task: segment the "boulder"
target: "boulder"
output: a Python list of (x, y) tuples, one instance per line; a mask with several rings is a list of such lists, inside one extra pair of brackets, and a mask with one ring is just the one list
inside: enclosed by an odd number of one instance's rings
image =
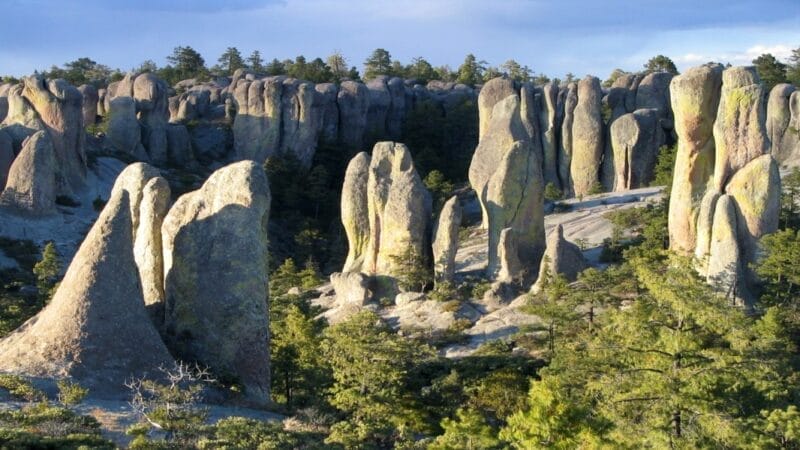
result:
[(520, 252), (519, 249), (518, 234), (511, 228), (506, 228), (500, 231), (496, 248), (497, 269), (492, 274), (497, 283), (504, 284), (511, 284), (520, 282), (523, 275), (523, 265), (518, 256)]
[(267, 228), (270, 204), (269, 183), (261, 166), (253, 161), (241, 161), (216, 170), (199, 190), (181, 196), (167, 214), (162, 224), (166, 304), (165, 331), (168, 344), (176, 355), (185, 360), (207, 365), (214, 373), (235, 376), (245, 388), (245, 394), (252, 402), (263, 405), (269, 402), (270, 382)]
[[(766, 127), (767, 135), (772, 145), (771, 152), (774, 158), (781, 164), (797, 164), (800, 160), (800, 134), (795, 130), (800, 130), (800, 97), (796, 93), (796, 89), (792, 84), (782, 83), (777, 85), (771, 90), (767, 106)], [(797, 104), (793, 118), (791, 104), (792, 98)]]
[(12, 163), (9, 172), (5, 188), (0, 195), (0, 205), (8, 207), (33, 216), (40, 216), (55, 213), (57, 192), (56, 181), (56, 165), (55, 154), (50, 134), (45, 131), (39, 131), (25, 140), (22, 150)]
[(82, 108), (83, 122), (84, 126), (89, 126), (95, 124), (98, 112), (97, 111), (97, 106), (99, 101), (99, 97), (97, 89), (93, 85), (85, 84), (78, 87), (78, 91), (82, 94)]
[(133, 97), (135, 101), (141, 127), (141, 141), (149, 156), (149, 160), (158, 165), (165, 165), (168, 161), (167, 125), (169, 120), (168, 101), (168, 85), (151, 73), (145, 73), (136, 77), (133, 84)]
[(0, 193), (5, 188), (11, 167), (15, 158), (15, 154), (13, 148), (13, 142), (10, 136), (0, 128)]
[(610, 126), (610, 138), (614, 164), (614, 190), (619, 192), (647, 186), (652, 180), (660, 146), (663, 140), (663, 130), (659, 122), (657, 109), (641, 109), (620, 117)]
[(720, 90), (722, 82), (722, 65), (707, 65), (689, 69), (672, 80), (670, 87), (670, 95), (678, 144), (670, 199), (668, 224), (671, 249), (686, 254), (693, 252), (697, 241), (696, 230), (698, 210), (707, 185), (714, 172), (715, 145), (712, 132), (719, 103)]
[(725, 70), (722, 75), (723, 80), (719, 107), (713, 129), (715, 144), (714, 187), (721, 191), (733, 174), (755, 158), (769, 152), (770, 145), (765, 126), (766, 108), (764, 89), (754, 67), (732, 67)]
[(604, 128), (602, 116), (602, 92), (599, 79), (588, 75), (578, 83), (577, 92), (577, 103), (574, 109), (571, 133), (572, 149), (570, 167), (570, 178), (574, 195), (579, 196), (588, 194), (599, 181), (600, 169), (602, 161), (604, 146)]
[(483, 139), (484, 135), (489, 129), (489, 125), (491, 121), (494, 110), (496, 104), (504, 100), (508, 97), (518, 93), (514, 80), (503, 77), (498, 77), (489, 81), (482, 86), (478, 98), (479, 124), (479, 141)]
[(435, 225), (433, 235), (432, 248), (434, 267), (434, 279), (436, 283), (447, 282), (452, 283), (455, 271), (455, 258), (458, 246), (459, 231), (462, 217), (462, 210), (457, 196), (452, 196), (443, 206)]
[(396, 140), (401, 138), (406, 115), (405, 94), (405, 88), (403, 79), (395, 77), (387, 81), (387, 87), (391, 100), (390, 107), (387, 114), (386, 121), (386, 134), (389, 139)]
[(345, 81), (340, 84), (337, 96), (337, 104), (339, 112), (339, 142), (346, 147), (353, 149), (360, 149), (367, 126), (367, 115), (370, 104), (370, 92), (364, 84), (352, 81)]
[(758, 254), (758, 240), (763, 236), (777, 231), (778, 227), (780, 211), (781, 181), (777, 163), (771, 155), (763, 155), (753, 160), (735, 173), (726, 186), (725, 191), (729, 196), (735, 200), (736, 206), (738, 230), (738, 236), (742, 265), (746, 272), (748, 283), (754, 283), (757, 278), (750, 265), (756, 262)]
[(490, 278), (503, 277), (497, 274), (502, 270), (502, 260), (500, 256), (502, 249), (502, 232), (509, 227), (513, 232), (517, 253), (515, 257), (526, 267), (538, 267), (545, 246), (543, 180), (541, 169), (541, 160), (529, 141), (518, 141), (513, 143), (490, 178), (486, 190), (487, 213), (489, 218), (488, 237), (488, 259), (487, 274)]
[(370, 278), (362, 273), (356, 272), (348, 273), (333, 273), (330, 277), (331, 282), (336, 295), (336, 301), (339, 306), (348, 305), (364, 306), (372, 300), (372, 294), (370, 288)]
[(150, 320), (145, 309), (140, 282), (134, 258), (129, 198), (127, 192), (117, 191), (110, 199), (78, 250), (51, 301), (44, 309), (0, 342), (0, 370), (35, 377), (59, 378), (70, 377), (91, 391), (92, 395), (128, 396), (130, 391), (123, 384), (133, 378), (159, 376), (158, 368), (172, 368), (175, 363)]
[(673, 115), (670, 106), (670, 84), (674, 74), (667, 72), (653, 72), (644, 76), (639, 83), (636, 90), (636, 109), (652, 109), (656, 110), (659, 123), (661, 127), (668, 130), (673, 128)]
[(107, 117), (106, 101), (107, 89), (102, 88), (97, 90), (98, 96), (98, 101), (96, 107), (97, 114), (102, 117)]
[(563, 226), (559, 223), (550, 233), (547, 238), (546, 250), (540, 265), (537, 280), (532, 289), (533, 292), (537, 292), (542, 288), (542, 284), (547, 277), (553, 277), (560, 275), (570, 282), (575, 281), (580, 273), (590, 267), (588, 262), (578, 246), (566, 240), (564, 234)]
[(520, 106), (521, 100), (516, 93), (495, 104), (491, 120), (473, 155), (469, 170), (469, 179), (471, 187), (477, 194), (482, 210), (482, 223), (484, 228), (488, 228), (489, 224), (487, 197), (487, 187), (490, 179), (499, 166), (505, 155), (517, 141), (529, 141), (531, 137), (522, 119)]
[(162, 178), (159, 170), (145, 163), (134, 163), (125, 168), (116, 179), (111, 195), (113, 197), (117, 191), (126, 191), (131, 211), (132, 234), (134, 257), (140, 277), (144, 302), (146, 306), (164, 304), (163, 280), (163, 262), (161, 226), (169, 204), (170, 196), (170, 189), (166, 180)]
[(4, 120), (8, 112), (8, 92), (12, 85), (9, 83), (0, 84), (0, 123)]
[(699, 274), (706, 276), (708, 272), (708, 264), (712, 235), (712, 231), (714, 224), (714, 218), (717, 202), (721, 194), (715, 191), (711, 190), (705, 194), (700, 203), (697, 216), (696, 235), (696, 244), (694, 250), (696, 265)]
[(38, 131), (47, 129), (36, 111), (29, 101), (22, 96), (23, 86), (20, 84), (10, 88), (8, 92), (8, 112), (2, 124), (2, 128), (11, 137), (13, 146), (15, 153), (19, 153), (22, 147), (23, 141)]
[(737, 236), (737, 224), (736, 203), (730, 195), (723, 195), (719, 197), (713, 217), (713, 231), (711, 236), (708, 261), (707, 280), (716, 290), (727, 297), (738, 300), (740, 304), (744, 303), (743, 293), (744, 279), (742, 268), (741, 253)]
[(378, 142), (373, 149), (369, 170), (369, 176), (367, 186), (367, 207), (369, 219), (370, 233), (366, 251), (363, 271), (370, 274), (379, 274), (400, 277), (402, 268), (398, 266), (398, 259), (407, 258), (409, 253), (423, 261), (429, 261), (430, 253), (430, 232), (429, 219), (431, 215), (432, 202), (430, 194), (415, 169), (410, 152), (404, 144), (389, 142)]
[(369, 214), (367, 208), (367, 187), (370, 170), (370, 156), (365, 152), (361, 152), (354, 157), (347, 166), (341, 197), (341, 216), (348, 242), (348, 254), (342, 272), (356, 272), (362, 270), (364, 263), (364, 259), (370, 234)]
[(117, 97), (110, 101), (109, 106), (109, 110), (110, 116), (106, 133), (107, 141), (112, 150), (128, 156), (138, 161), (148, 161), (148, 156), (144, 147), (141, 141), (141, 129), (137, 120), (135, 102), (133, 98), (126, 96)]

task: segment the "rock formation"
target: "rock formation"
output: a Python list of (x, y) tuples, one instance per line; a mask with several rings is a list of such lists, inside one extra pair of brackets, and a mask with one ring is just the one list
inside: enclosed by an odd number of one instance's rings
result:
[(430, 252), (430, 230), (429, 221), (432, 205), (431, 197), (415, 169), (410, 152), (404, 144), (390, 142), (378, 142), (373, 149), (367, 183), (367, 206), (370, 232), (365, 254), (363, 270), (367, 273), (395, 276), (401, 275), (398, 259), (407, 258), (409, 252), (421, 261), (429, 260)]
[(436, 283), (447, 282), (453, 282), (455, 270), (455, 258), (458, 246), (459, 231), (462, 218), (462, 210), (457, 196), (453, 196), (444, 204), (440, 213), (433, 232), (432, 248), (434, 267), (434, 279)]
[[(686, 253), (694, 252), (699, 259), (698, 270), (722, 292), (744, 305), (752, 305), (751, 287), (758, 280), (750, 267), (757, 257), (757, 242), (760, 237), (777, 230), (780, 202), (780, 177), (776, 160), (768, 154), (769, 140), (766, 134), (764, 92), (754, 68), (736, 67), (726, 69), (720, 76), (720, 66), (704, 66), (689, 71), (673, 80), (671, 90), (676, 129), (680, 145), (676, 163), (669, 219), (671, 248)], [(717, 103), (716, 116), (708, 110)], [(676, 203), (676, 194), (687, 203)], [(716, 117), (712, 127), (711, 117)]]
[(346, 170), (341, 198), (341, 216), (349, 246), (348, 254), (342, 272), (356, 272), (362, 270), (368, 242), (370, 235), (370, 229), (369, 214), (367, 208), (367, 183), (370, 172), (370, 156), (365, 152), (360, 152), (350, 162)]
[(7, 133), (0, 129), (0, 193), (5, 188), (9, 174), (9, 172), (15, 158), (12, 139)]
[(772, 146), (771, 154), (782, 165), (800, 165), (800, 95), (793, 85), (783, 83), (775, 86), (770, 93), (767, 108), (766, 131)]
[(339, 142), (344, 146), (355, 149), (360, 149), (362, 145), (364, 135), (367, 125), (367, 114), (369, 109), (370, 99), (369, 91), (364, 84), (352, 81), (345, 81), (340, 84), (337, 99), (337, 104), (339, 112)]
[(371, 300), (372, 296), (370, 289), (370, 278), (362, 273), (356, 272), (348, 273), (334, 273), (330, 275), (330, 280), (336, 295), (336, 301), (339, 306), (345, 305), (364, 306)]
[(194, 160), (191, 137), (186, 126), (179, 124), (168, 124), (166, 129), (167, 147), (167, 158), (168, 162), (179, 167), (185, 167), (191, 164)]
[(546, 276), (554, 277), (560, 275), (570, 282), (575, 281), (580, 273), (589, 268), (589, 264), (583, 255), (579, 247), (565, 239), (563, 227), (560, 223), (550, 233), (547, 238), (547, 247), (539, 268), (539, 273), (536, 284), (533, 286), (532, 291), (537, 292), (542, 288), (542, 284)]
[(610, 138), (613, 157), (614, 177), (614, 191), (623, 191), (647, 186), (653, 178), (660, 145), (663, 141), (663, 130), (658, 119), (658, 111), (654, 109), (640, 109), (617, 118), (610, 127)]
[(11, 165), (5, 187), (0, 196), (0, 205), (12, 208), (20, 212), (36, 216), (48, 215), (56, 211), (56, 198), (57, 194), (56, 177), (57, 172), (54, 148), (50, 134), (45, 131), (38, 131), (24, 141), (22, 150)]
[(163, 219), (166, 214), (170, 198), (170, 189), (166, 180), (162, 178), (159, 170), (145, 163), (134, 163), (125, 168), (116, 179), (111, 196), (115, 195), (116, 191), (125, 191), (128, 195), (131, 212), (132, 234), (134, 257), (139, 273), (145, 305), (163, 304), (164, 300), (163, 279), (163, 261), (161, 228)]
[[(510, 284), (522, 281), (524, 267), (518, 256), (519, 252), (519, 247), (517, 234), (511, 227), (500, 230), (495, 249), (496, 268), (493, 274), (496, 284)], [(496, 289), (502, 291), (502, 287), (497, 285)]]
[(77, 89), (61, 79), (47, 81), (39, 75), (24, 78), (22, 84), (10, 89), (8, 97), (9, 111), (3, 123), (4, 129), (11, 135), (15, 150), (20, 149), (23, 140), (37, 131), (45, 130), (50, 136), (56, 163), (56, 181), (58, 193), (62, 195), (71, 195), (84, 186), (86, 174), (86, 159), (84, 147), (85, 135), (83, 128), (82, 95)]
[(570, 178), (572, 182), (572, 190), (576, 196), (584, 195), (592, 191), (596, 184), (600, 181), (599, 177), (603, 154), (604, 146), (603, 142), (604, 136), (603, 122), (601, 114), (602, 106), (602, 93), (599, 78), (588, 76), (578, 83), (577, 90), (577, 102), (574, 109), (571, 133), (572, 145), (570, 168)]
[(78, 87), (78, 91), (82, 94), (82, 113), (84, 126), (94, 125), (97, 117), (97, 107), (99, 98), (97, 89), (93, 85), (85, 84)]
[(181, 196), (169, 211), (162, 224), (166, 304), (165, 330), (169, 347), (181, 358), (206, 365), (219, 374), (235, 375), (245, 388), (245, 394), (253, 403), (266, 404), (270, 397), (268, 298), (267, 224), (270, 205), (270, 193), (267, 178), (262, 168), (254, 161), (241, 161), (215, 171), (199, 190)]
[(561, 182), (558, 175), (558, 146), (560, 134), (560, 128), (559, 117), (557, 109), (558, 96), (559, 88), (557, 83), (549, 82), (542, 87), (541, 98), (541, 106), (539, 112), (539, 128), (541, 132), (541, 136), (543, 153), (543, 172), (545, 185), (550, 184), (561, 190)]
[(501, 78), (495, 78), (489, 81), (482, 86), (478, 99), (479, 119), (479, 141), (483, 140), (484, 135), (488, 131), (494, 110), (496, 104), (506, 99), (507, 97), (518, 94), (514, 81), (507, 78), (499, 77)]
[(672, 108), (675, 120), (675, 131), (678, 137), (678, 143), (669, 208), (669, 231), (671, 248), (688, 254), (694, 250), (697, 238), (696, 231), (698, 210), (708, 182), (713, 175), (715, 151), (713, 128), (719, 103), (719, 98), (722, 81), (722, 65), (717, 65), (694, 67), (673, 79), (670, 86)]
[(135, 78), (133, 85), (133, 97), (136, 103), (136, 109), (141, 127), (141, 141), (149, 157), (149, 161), (162, 166), (167, 163), (167, 123), (169, 118), (167, 84), (151, 73), (143, 73)]
[(107, 129), (106, 135), (108, 143), (113, 151), (127, 156), (139, 161), (145, 161), (149, 158), (141, 141), (141, 129), (136, 116), (136, 105), (134, 99), (128, 96), (119, 96), (109, 102), (109, 112), (110, 116)]
[(172, 368), (174, 362), (146, 313), (133, 251), (132, 228), (128, 192), (118, 191), (110, 199), (80, 247), (50, 303), (39, 313), (0, 342), (0, 370), (29, 376), (57, 378), (71, 377), (96, 395), (128, 393), (123, 384), (135, 376), (156, 375), (159, 367)]

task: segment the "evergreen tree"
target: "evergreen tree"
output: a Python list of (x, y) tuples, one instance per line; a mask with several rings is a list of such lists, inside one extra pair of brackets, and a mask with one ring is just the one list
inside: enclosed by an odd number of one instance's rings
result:
[(629, 73), (619, 68), (615, 68), (611, 73), (607, 79), (603, 81), (602, 85), (603, 87), (610, 88), (617, 79), (624, 75)]
[(36, 276), (38, 293), (41, 299), (42, 303), (47, 303), (55, 292), (58, 286), (58, 278), (60, 274), (61, 267), (55, 246), (52, 241), (46, 244), (42, 252), (42, 259), (33, 266), (33, 271)]
[(326, 58), (326, 63), (330, 70), (335, 81), (340, 81), (349, 77), (348, 63), (346, 59), (341, 52), (337, 50), (332, 54)]
[(484, 80), (484, 76), (486, 61), (481, 61), (479, 62), (473, 54), (468, 54), (465, 58), (464, 62), (459, 67), (457, 73), (457, 82), (473, 86), (480, 83)]
[(172, 54), (167, 57), (167, 61), (171, 64), (174, 70), (174, 74), (172, 82), (176, 82), (180, 80), (205, 76), (207, 72), (205, 65), (205, 61), (201, 55), (190, 46), (179, 46), (174, 49)]
[(407, 69), (407, 75), (411, 78), (417, 79), (420, 84), (427, 84), (429, 81), (437, 79), (437, 74), (434, 68), (428, 61), (421, 57), (413, 58), (411, 65)]
[(442, 435), (438, 436), (432, 444), (428, 446), (428, 450), (449, 450), (453, 449), (474, 450), (489, 450), (505, 448), (502, 442), (498, 439), (496, 431), (488, 424), (481, 413), (473, 409), (466, 409), (462, 408), (457, 410), (455, 419), (445, 418), (441, 424), (444, 431)]
[(800, 86), (800, 46), (792, 51), (789, 57), (786, 72), (786, 76), (788, 81), (796, 86)]
[(506, 75), (510, 78), (520, 82), (527, 82), (531, 80), (532, 74), (531, 69), (527, 66), (522, 66), (512, 58), (501, 65), (500, 67), (503, 71), (504, 75)]
[(271, 76), (282, 75), (286, 74), (286, 68), (284, 63), (280, 61), (275, 57), (271, 62), (266, 65), (265, 70), (266, 74)]
[(264, 63), (263, 59), (259, 50), (254, 50), (247, 59), (247, 67), (252, 71), (258, 74), (263, 73), (265, 70)]
[(241, 68), (245, 68), (246, 66), (245, 62), (239, 50), (235, 47), (228, 47), (224, 53), (218, 58), (218, 62), (222, 70), (222, 74), (228, 76), (232, 75), (234, 71)]
[(669, 57), (662, 55), (657, 55), (649, 60), (644, 66), (646, 72), (650, 73), (653, 72), (668, 72), (676, 75), (679, 73), (673, 61)]
[(379, 75), (392, 75), (392, 61), (390, 53), (386, 50), (381, 48), (377, 48), (364, 62), (364, 80), (370, 80)]
[(432, 351), (427, 346), (422, 347), (397, 335), (374, 312), (362, 311), (344, 322), (326, 329), (322, 343), (323, 355), (331, 366), (334, 382), (330, 392), (330, 403), (347, 415), (345, 419), (333, 425), (326, 443), (337, 443), (349, 448), (389, 447), (391, 443), (409, 436), (413, 431), (408, 428), (410, 412), (402, 399), (404, 380), (408, 371), (416, 361), (432, 356)]
[(777, 84), (786, 82), (787, 80), (786, 74), (787, 66), (779, 61), (771, 54), (763, 54), (752, 61), (765, 88), (768, 92)]

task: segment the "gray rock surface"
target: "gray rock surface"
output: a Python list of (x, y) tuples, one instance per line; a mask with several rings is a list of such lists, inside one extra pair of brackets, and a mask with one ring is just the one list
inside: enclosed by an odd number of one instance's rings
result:
[(337, 104), (339, 112), (339, 140), (342, 145), (354, 149), (360, 149), (362, 145), (362, 141), (367, 127), (367, 115), (370, 103), (370, 95), (368, 90), (364, 84), (352, 81), (345, 81), (340, 84), (337, 96)]
[(538, 278), (532, 289), (534, 292), (538, 292), (541, 288), (543, 281), (547, 275), (553, 277), (560, 275), (570, 282), (575, 281), (580, 273), (590, 267), (588, 262), (578, 246), (570, 242), (565, 239), (563, 226), (559, 223), (550, 233), (547, 238), (547, 247), (539, 268)]
[(350, 162), (346, 170), (341, 198), (341, 216), (348, 242), (348, 254), (342, 272), (358, 272), (364, 267), (364, 260), (370, 235), (370, 228), (369, 213), (367, 207), (367, 185), (370, 172), (370, 156), (365, 152), (360, 152)]
[(0, 129), (0, 192), (5, 188), (11, 166), (15, 158), (15, 154), (13, 148), (13, 142), (9, 134)]
[(614, 159), (614, 191), (623, 191), (647, 186), (652, 180), (660, 146), (663, 141), (663, 130), (659, 122), (657, 109), (641, 109), (620, 117), (612, 124), (609, 132)]
[(330, 279), (336, 295), (336, 300), (339, 306), (346, 305), (364, 306), (372, 300), (372, 293), (370, 289), (370, 278), (362, 273), (356, 272), (331, 274)]
[(245, 395), (250, 401), (264, 405), (270, 400), (270, 359), (269, 354), (267, 225), (270, 205), (269, 185), (263, 169), (253, 161), (241, 161), (215, 171), (199, 190), (181, 196), (169, 211), (162, 225), (165, 279), (166, 307), (165, 329), (169, 346), (181, 358), (207, 365), (218, 374), (229, 374), (237, 377), (245, 389)]
[(714, 122), (717, 112), (722, 81), (722, 65), (693, 67), (673, 79), (670, 86), (672, 108), (675, 120), (675, 129), (678, 139), (678, 145), (670, 200), (668, 224), (671, 249), (685, 253), (693, 252), (697, 241), (696, 230), (698, 210), (708, 182), (713, 175), (715, 148), (713, 133)]
[(587, 76), (578, 83), (577, 92), (577, 102), (573, 113), (574, 117), (571, 130), (572, 150), (570, 166), (570, 175), (574, 195), (579, 196), (588, 194), (599, 181), (600, 170), (604, 147), (604, 130), (601, 112), (602, 108), (602, 92), (599, 79), (595, 77)]
[(107, 141), (113, 151), (126, 155), (133, 158), (138, 161), (148, 161), (148, 156), (144, 147), (141, 141), (141, 130), (136, 115), (136, 106), (133, 98), (126, 96), (119, 96), (110, 101), (109, 106), (109, 110), (110, 116), (106, 133)]
[(168, 85), (151, 73), (145, 73), (136, 77), (133, 83), (133, 97), (135, 101), (141, 127), (141, 141), (149, 156), (149, 160), (158, 165), (165, 165), (168, 161), (167, 125), (169, 120), (168, 103)]
[(93, 85), (85, 84), (78, 87), (78, 91), (82, 94), (82, 108), (83, 122), (84, 126), (87, 126), (95, 124), (97, 116), (97, 106), (99, 101), (99, 97), (97, 89)]
[[(796, 165), (800, 159), (800, 133), (796, 132), (800, 129), (800, 96), (796, 93), (796, 88), (790, 84), (782, 83), (777, 85), (771, 90), (767, 106), (766, 130), (772, 146), (771, 151), (774, 158), (781, 164), (787, 164)], [(795, 104), (793, 109), (792, 99)]]
[(462, 209), (457, 196), (453, 196), (444, 204), (435, 225), (433, 235), (432, 248), (434, 267), (434, 279), (436, 283), (447, 282), (452, 282), (454, 278), (455, 268), (455, 258), (458, 246), (459, 231), (462, 218)]
[(50, 134), (45, 131), (39, 131), (25, 140), (22, 150), (11, 165), (5, 187), (0, 196), (0, 205), (34, 216), (41, 216), (55, 213), (56, 209), (55, 203), (57, 194), (56, 177), (56, 165), (55, 154)]
[(55, 378), (70, 377), (89, 389), (93, 395), (129, 395), (129, 390), (123, 385), (133, 377), (157, 376), (159, 367), (172, 368), (174, 362), (146, 313), (139, 279), (134, 259), (129, 199), (126, 192), (118, 191), (109, 201), (80, 247), (50, 303), (38, 314), (0, 342), (0, 370), (29, 376)]

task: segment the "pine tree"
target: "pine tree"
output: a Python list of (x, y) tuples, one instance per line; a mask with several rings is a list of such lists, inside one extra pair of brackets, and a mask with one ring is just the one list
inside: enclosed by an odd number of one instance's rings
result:
[(771, 54), (766, 53), (761, 55), (752, 61), (764, 86), (766, 91), (769, 92), (777, 84), (786, 82), (787, 80), (786, 74), (787, 66), (779, 61)]
[(669, 57), (662, 55), (657, 55), (649, 60), (644, 66), (646, 72), (650, 73), (655, 72), (668, 72), (674, 75), (678, 75), (678, 71), (673, 61)]
[(57, 281), (61, 271), (61, 267), (55, 246), (52, 241), (46, 244), (42, 253), (42, 259), (34, 265), (33, 270), (37, 280), (37, 287), (42, 303), (48, 303), (58, 286)]
[(263, 73), (265, 69), (263, 64), (264, 62), (262, 58), (261, 54), (259, 50), (254, 50), (247, 59), (247, 67), (254, 72), (258, 74)]
[(224, 75), (230, 76), (238, 69), (246, 67), (245, 62), (239, 50), (235, 47), (228, 47), (224, 53), (218, 58), (218, 62), (222, 70)]
[(386, 50), (381, 48), (377, 48), (364, 62), (364, 80), (370, 80), (379, 75), (392, 75), (392, 61), (390, 53)]
[(477, 61), (476, 57), (472, 54), (468, 54), (465, 58), (464, 62), (459, 67), (457, 73), (457, 82), (473, 86), (480, 83), (484, 80), (484, 75), (486, 63), (485, 61)]

